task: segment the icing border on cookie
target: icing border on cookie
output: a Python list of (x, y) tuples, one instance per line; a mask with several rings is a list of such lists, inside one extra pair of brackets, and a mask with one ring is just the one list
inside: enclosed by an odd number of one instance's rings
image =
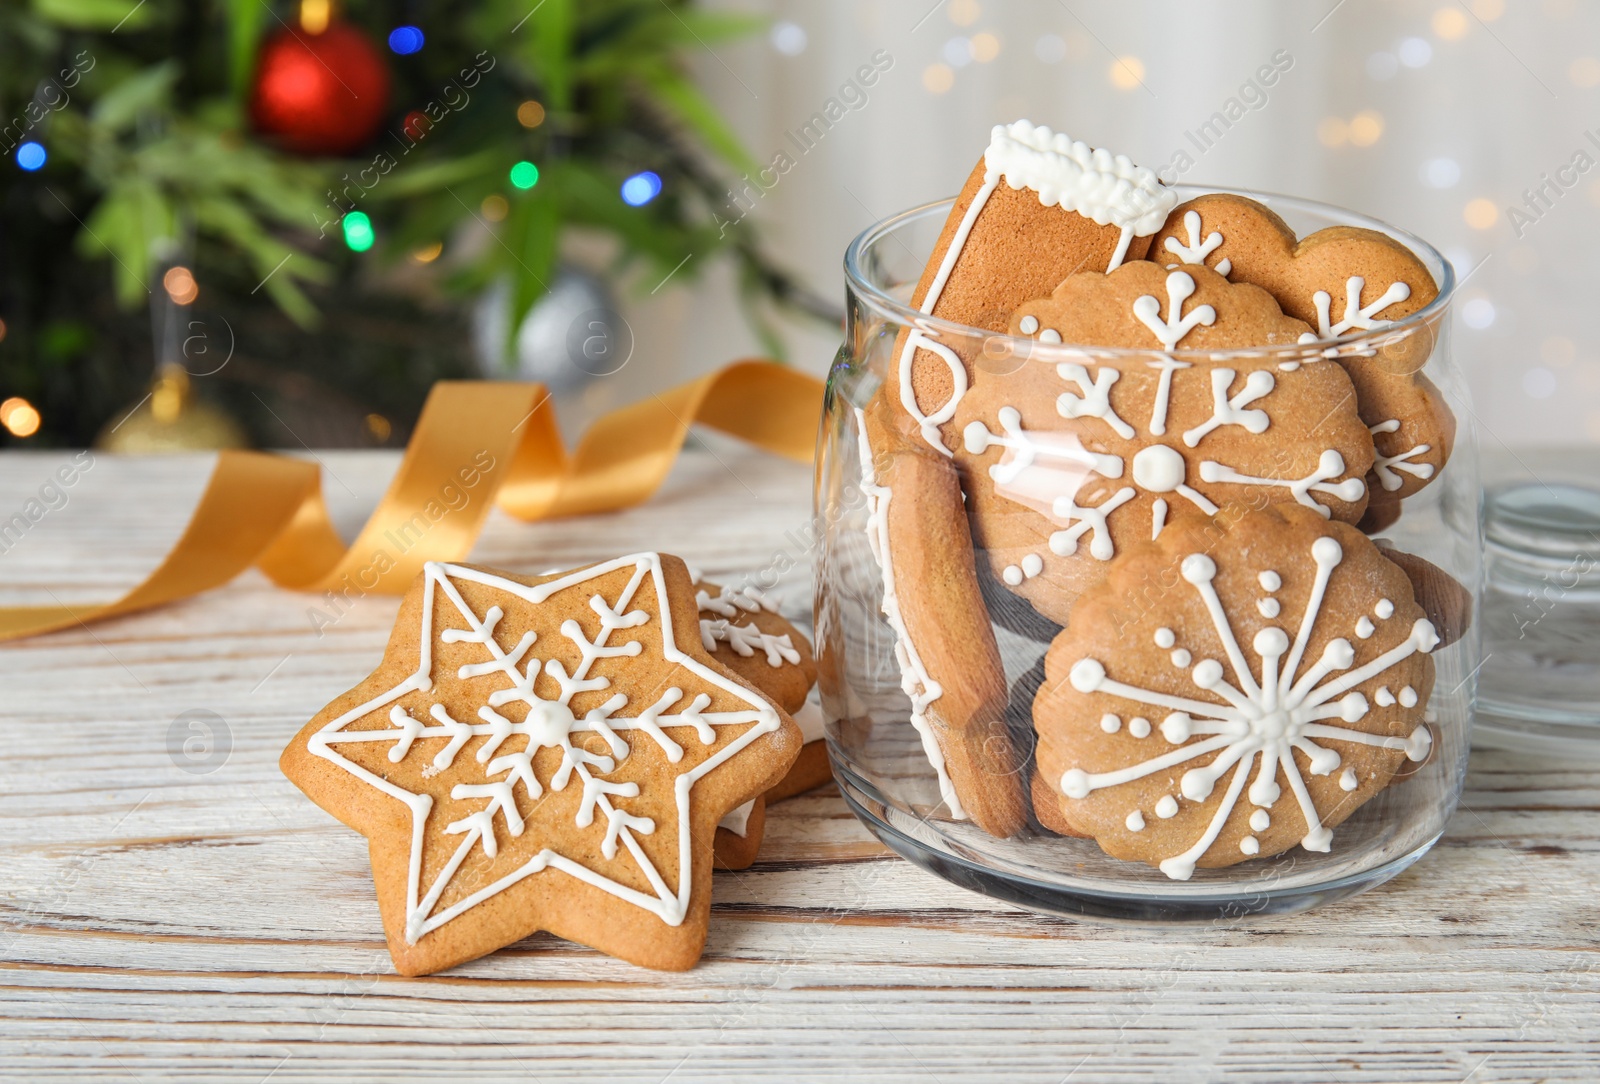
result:
[(905, 625), (900, 611), (891, 554), (887, 513), (892, 496), (892, 488), (878, 483), (873, 466), (873, 454), (866, 433), (865, 413), (858, 406), (855, 411), (861, 467), (861, 483), (868, 510), (867, 534), (870, 548), (880, 568), (883, 587), (881, 610), (896, 637), (895, 655), (902, 675), (902, 688), (911, 701), (910, 722), (918, 734), (925, 754), (936, 773), (941, 796), (955, 819), (966, 820), (967, 816), (948, 774), (944, 757), (926, 714), (928, 706), (943, 695), (943, 688), (927, 671)]

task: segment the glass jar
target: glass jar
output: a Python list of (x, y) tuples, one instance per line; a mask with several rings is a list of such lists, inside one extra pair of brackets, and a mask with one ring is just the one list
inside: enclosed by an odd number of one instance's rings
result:
[[(957, 884), (1044, 912), (1129, 921), (1211, 921), (1254, 913), (1291, 913), (1386, 882), (1426, 853), (1439, 837), (1463, 789), (1479, 653), (1475, 617), (1482, 554), (1476, 439), (1464, 381), (1450, 358), (1450, 309), (1455, 276), (1448, 262), (1425, 241), (1395, 228), (1321, 203), (1250, 192), (1302, 235), (1332, 225), (1359, 226), (1383, 232), (1417, 254), (1439, 286), (1437, 299), (1409, 317), (1331, 346), (1328, 340), (1204, 355), (1041, 342), (1038, 335), (1002, 334), (927, 317), (908, 302), (943, 228), (951, 200), (919, 207), (868, 228), (850, 246), (844, 259), (850, 311), (844, 340), (828, 382), (815, 495), (823, 533), (816, 588), (821, 691), (829, 721), (829, 748), (843, 795), (861, 820), (887, 845), (923, 867)], [(1321, 665), (1305, 682), (1347, 720), (1403, 704), (1420, 722), (1385, 750), (1405, 750), (1376, 775), (1354, 776), (1371, 763), (1371, 744), (1310, 728), (1314, 741), (1287, 755), (1302, 772), (1221, 769), (1249, 747), (1226, 745), (1219, 754), (1185, 756), (1227, 726), (1196, 724), (1194, 699), (1221, 708), (1224, 694), (1191, 691), (1187, 713), (1153, 702), (1148, 719), (1129, 710), (1095, 715), (1093, 691), (1127, 687), (1106, 681), (1108, 673), (1175, 668), (1163, 679), (1251, 693), (1235, 715), (1259, 730), (1274, 719), (1267, 666), (1293, 668), (1297, 630), (1326, 550), (1284, 545), (1279, 570), (1261, 570), (1262, 614), (1279, 614), (1267, 595), (1281, 584), (1282, 630), (1261, 631), (1261, 621), (1225, 613), (1217, 637), (1244, 626), (1229, 663), (1194, 658), (1159, 620), (1130, 626), (1125, 637), (1108, 636), (1106, 615), (1128, 602), (1130, 574), (1110, 570), (1152, 560), (1157, 543), (1113, 554), (1078, 594), (1037, 587), (1041, 560), (994, 548), (1001, 533), (978, 521), (997, 507), (1005, 464), (1066, 443), (1079, 457), (1105, 446), (1107, 413), (1094, 409), (1095, 376), (1105, 368), (1178, 367), (1180, 380), (1201, 380), (1221, 369), (1267, 368), (1281, 385), (1290, 373), (1354, 354), (1385, 364), (1421, 365), (1456, 418), (1453, 455), (1432, 480), (1404, 501), (1398, 521), (1363, 527), (1389, 550), (1374, 550), (1354, 534), (1343, 535), (1352, 570), (1401, 551), (1430, 563), (1433, 603), (1449, 593), (1455, 615), (1435, 619), (1400, 655), (1419, 651), (1432, 661), (1432, 694), (1360, 674), (1362, 638), (1406, 606), (1403, 587), (1370, 606), (1317, 664), (1303, 663), (1295, 680)], [(988, 494), (977, 491), (971, 459), (910, 439), (892, 446), (867, 420), (897, 380), (910, 334), (969, 375), (948, 381), (1015, 391), (1017, 397), (1070, 392), (1075, 405), (1050, 412), (1049, 435), (1027, 453), (1013, 445), (991, 471)], [(1053, 736), (1096, 726), (1147, 742), (1146, 767), (1164, 754), (1177, 763), (1143, 777), (1181, 792), (1152, 803), (1150, 787), (1128, 796), (1127, 833), (1089, 825), (1072, 802), (1113, 776), (1075, 774)], [(1166, 854), (1214, 790), (1250, 813), (1252, 828), (1299, 808), (1304, 828), (1322, 807), (1307, 792), (1336, 778), (1347, 792), (1392, 769), (1359, 806), (1289, 845), (1251, 851), (1254, 835), (1236, 839), (1230, 812), (1210, 824), (1243, 854), (1207, 850), (1203, 832), (1186, 857)], [(1150, 606), (1187, 608), (1192, 621), (1227, 553), (1189, 557)], [(1127, 489), (1159, 490), (1178, 508), (1184, 466), (1169, 449), (1134, 457)], [(1018, 414), (972, 423), (932, 411), (934, 423), (952, 421), (971, 452), (1017, 435)], [(1321, 423), (1280, 421), (1264, 448), (1310, 440)], [(1070, 493), (1007, 494), (1047, 515)], [(1351, 607), (1351, 580), (1335, 580), (1324, 610)], [(1238, 515), (1266, 515), (1297, 498), (1287, 490)], [(1040, 686), (1080, 696), (1063, 715)], [(1097, 547), (1093, 525), (1080, 520), (1073, 535), (1086, 549)], [(1176, 186), (1180, 201), (1218, 190)], [(891, 545), (891, 501), (904, 521)], [(1300, 515), (1298, 530), (1315, 532), (1322, 520)], [(1165, 501), (1156, 501), (1154, 534), (1160, 535)], [(1344, 727), (1330, 706), (1318, 718)], [(1167, 821), (1181, 804), (1191, 820)]]

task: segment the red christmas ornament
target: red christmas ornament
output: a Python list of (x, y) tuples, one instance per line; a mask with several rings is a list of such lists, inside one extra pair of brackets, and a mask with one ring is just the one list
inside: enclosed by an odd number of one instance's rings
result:
[(390, 80), (382, 56), (363, 34), (345, 23), (332, 23), (320, 34), (313, 35), (301, 30), (282, 30), (267, 39), (260, 53), (250, 105), (251, 120), (258, 131), (281, 142), (289, 150), (308, 155), (341, 155), (362, 146), (375, 134), (389, 106)]

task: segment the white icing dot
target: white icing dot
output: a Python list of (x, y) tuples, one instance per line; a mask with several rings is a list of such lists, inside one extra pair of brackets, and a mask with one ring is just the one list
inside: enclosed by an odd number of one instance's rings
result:
[(1009, 565), (1002, 571), (1002, 577), (1005, 583), (1012, 586), (1016, 586), (1022, 583), (1024, 578), (1022, 569), (1015, 565)]
[(1377, 617), (1381, 619), (1387, 619), (1391, 617), (1394, 611), (1394, 603), (1390, 600), (1386, 598), (1379, 600), (1375, 607), (1374, 611)]
[(1024, 575), (1031, 578), (1039, 575), (1043, 569), (1043, 561), (1039, 555), (1030, 553), (1023, 558), (1021, 564), (1022, 571)]
[(1185, 557), (1180, 566), (1180, 572), (1184, 579), (1192, 584), (1212, 581), (1216, 572), (1216, 565), (1210, 558), (1202, 554), (1193, 554)]
[(1364, 639), (1369, 638), (1375, 633), (1375, 627), (1372, 621), (1365, 616), (1361, 616), (1358, 620), (1355, 626), (1355, 632), (1358, 637)]
[(1352, 791), (1356, 789), (1358, 785), (1357, 777), (1352, 769), (1346, 768), (1339, 778), (1339, 785), (1345, 791)]
[(1254, 855), (1258, 853), (1260, 848), (1258, 840), (1253, 836), (1247, 836), (1240, 840), (1240, 851), (1247, 855)]
[(1102, 730), (1108, 734), (1116, 733), (1121, 728), (1121, 721), (1120, 717), (1114, 714), (1108, 713), (1103, 715), (1100, 724)]
[(1260, 573), (1258, 577), (1258, 581), (1263, 590), (1269, 591), (1277, 591), (1281, 586), (1281, 579), (1275, 571), (1268, 570)]
[(1249, 822), (1251, 829), (1257, 832), (1261, 832), (1270, 827), (1271, 821), (1270, 813), (1263, 809), (1256, 809), (1251, 815)]
[(1169, 628), (1163, 627), (1156, 630), (1154, 636), (1154, 642), (1156, 646), (1165, 649), (1169, 649), (1173, 647), (1175, 643), (1175, 633)]
[(1141, 812), (1136, 810), (1129, 813), (1125, 821), (1125, 824), (1128, 830), (1136, 832), (1141, 831), (1145, 826), (1145, 821)]
[(1172, 796), (1168, 795), (1163, 797), (1156, 803), (1155, 810), (1156, 815), (1163, 819), (1169, 819), (1177, 814), (1179, 807), (1177, 802)]
[(1172, 651), (1170, 659), (1175, 667), (1182, 668), (1187, 667), (1191, 661), (1192, 657), (1190, 652), (1182, 648)]
[(1039, 329), (1039, 322), (1037, 318), (1030, 314), (1022, 317), (1019, 323), (1019, 328), (1022, 333), (1026, 335), (1032, 335)]
[(1408, 685), (1402, 688), (1398, 698), (1401, 705), (1408, 708), (1413, 707), (1418, 703), (1418, 695), (1414, 688)]
[(1217, 686), (1222, 680), (1224, 671), (1220, 663), (1213, 659), (1206, 659), (1195, 665), (1191, 675), (1196, 686), (1203, 689), (1211, 689)]
[(1105, 668), (1097, 660), (1086, 658), (1074, 664), (1069, 674), (1069, 680), (1077, 691), (1086, 693), (1095, 691), (1106, 678)]
[(1156, 444), (1143, 448), (1134, 455), (1132, 465), (1133, 478), (1138, 485), (1148, 491), (1159, 493), (1167, 493), (1176, 490), (1185, 482), (1187, 464), (1181, 453), (1168, 446)]
[(1277, 599), (1269, 598), (1264, 598), (1257, 601), (1257, 607), (1258, 611), (1264, 618), (1276, 618), (1280, 612), (1280, 605)]
[(1192, 718), (1184, 713), (1176, 712), (1166, 717), (1161, 724), (1161, 729), (1163, 736), (1169, 744), (1180, 744), (1188, 740), (1192, 733)]
[(1377, 704), (1384, 707), (1393, 706), (1396, 702), (1396, 698), (1387, 686), (1381, 686), (1375, 694), (1375, 699)]
[(1062, 342), (1062, 338), (1060, 334), (1057, 330), (1050, 328), (1045, 328), (1038, 336), (1039, 341), (1043, 343), (1058, 343)]
[(1136, 738), (1146, 738), (1151, 732), (1151, 725), (1148, 719), (1137, 717), (1129, 721), (1128, 729), (1130, 734)]
[(1061, 782), (1061, 791), (1067, 798), (1080, 799), (1086, 797), (1092, 789), (1088, 774), (1081, 769), (1075, 768), (1067, 771), (1063, 776)]
[(1258, 631), (1253, 640), (1253, 647), (1257, 654), (1263, 657), (1280, 657), (1288, 650), (1289, 642), (1287, 635), (1283, 630), (1272, 626), (1268, 626)]

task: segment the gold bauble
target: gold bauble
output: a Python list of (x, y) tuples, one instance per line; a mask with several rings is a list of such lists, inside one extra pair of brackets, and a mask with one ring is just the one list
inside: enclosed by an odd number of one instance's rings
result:
[(162, 366), (148, 396), (121, 420), (102, 430), (95, 442), (96, 447), (110, 452), (139, 454), (188, 452), (248, 447), (245, 434), (236, 421), (224, 411), (194, 397), (188, 373), (180, 365)]

